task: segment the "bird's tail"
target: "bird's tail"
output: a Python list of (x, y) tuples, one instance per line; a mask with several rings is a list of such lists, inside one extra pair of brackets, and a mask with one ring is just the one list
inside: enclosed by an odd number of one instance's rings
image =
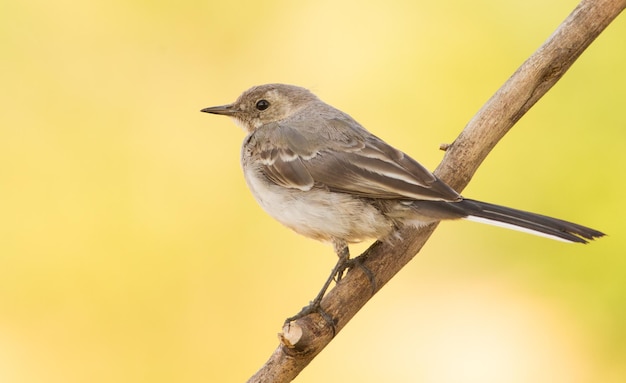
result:
[(590, 240), (606, 235), (599, 231), (580, 225), (566, 221), (537, 214), (483, 202), (467, 199), (452, 204), (462, 209), (465, 214), (467, 214), (466, 219), (470, 220), (508, 228), (550, 238), (567, 242), (586, 243)]

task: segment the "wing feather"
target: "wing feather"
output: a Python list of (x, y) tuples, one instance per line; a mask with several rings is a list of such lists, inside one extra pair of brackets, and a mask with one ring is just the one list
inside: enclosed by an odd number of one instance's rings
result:
[[(410, 157), (369, 133), (354, 121), (349, 118), (325, 120), (321, 119), (266, 125), (255, 132), (255, 145), (253, 149), (261, 158), (263, 172), (272, 182), (285, 187), (309, 190), (314, 186), (326, 188), (332, 191), (349, 193), (370, 198), (456, 201), (460, 199), (459, 194)], [(315, 123), (327, 125), (321, 130), (325, 136), (320, 137), (320, 129), (315, 129)]]

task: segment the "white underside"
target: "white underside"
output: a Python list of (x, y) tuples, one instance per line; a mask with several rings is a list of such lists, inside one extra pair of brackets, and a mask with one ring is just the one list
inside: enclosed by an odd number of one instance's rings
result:
[(355, 243), (372, 238), (381, 238), (387, 235), (393, 228), (392, 223), (380, 211), (370, 204), (345, 193), (330, 193), (324, 190), (313, 189), (305, 192), (276, 185), (269, 182), (258, 175), (254, 168), (244, 168), (245, 178), (252, 193), (257, 201), (264, 210), (275, 219), (293, 230), (305, 236), (322, 241), (330, 241), (334, 239), (340, 239), (350, 243)]
[(552, 235), (529, 229), (510, 224), (488, 219), (480, 217), (473, 216), (469, 216), (465, 219), (472, 221), (491, 225), (505, 228), (527, 233), (568, 243), (573, 243), (571, 241)]

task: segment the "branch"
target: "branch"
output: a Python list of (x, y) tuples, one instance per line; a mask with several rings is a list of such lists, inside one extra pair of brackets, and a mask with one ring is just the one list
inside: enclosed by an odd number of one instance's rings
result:
[[(472, 119), (447, 151), (435, 174), (457, 191), (461, 191), (468, 183), (482, 162), (497, 143), (510, 129), (562, 76), (582, 53), (626, 6), (626, 0), (583, 0), (539, 49), (527, 60), (517, 70)], [(375, 281), (374, 285), (361, 268), (353, 268), (323, 299), (321, 308), (335, 320), (334, 328), (318, 314), (312, 314), (285, 325), (280, 336), (281, 343), (266, 363), (248, 382), (288, 382), (294, 379), (366, 303), (369, 299), (415, 256), (433, 232), (437, 225), (433, 224), (418, 229), (406, 228), (399, 233), (404, 240), (392, 245), (377, 241), (362, 254), (363, 264), (372, 274)]]

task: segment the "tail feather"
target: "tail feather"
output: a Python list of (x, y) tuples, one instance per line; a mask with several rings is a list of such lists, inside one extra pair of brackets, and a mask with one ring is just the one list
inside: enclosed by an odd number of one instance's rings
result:
[(566, 221), (537, 214), (483, 202), (467, 199), (452, 204), (462, 209), (467, 216), (467, 219), (471, 220), (519, 230), (568, 242), (585, 243), (596, 238), (606, 235), (599, 231), (580, 225)]

